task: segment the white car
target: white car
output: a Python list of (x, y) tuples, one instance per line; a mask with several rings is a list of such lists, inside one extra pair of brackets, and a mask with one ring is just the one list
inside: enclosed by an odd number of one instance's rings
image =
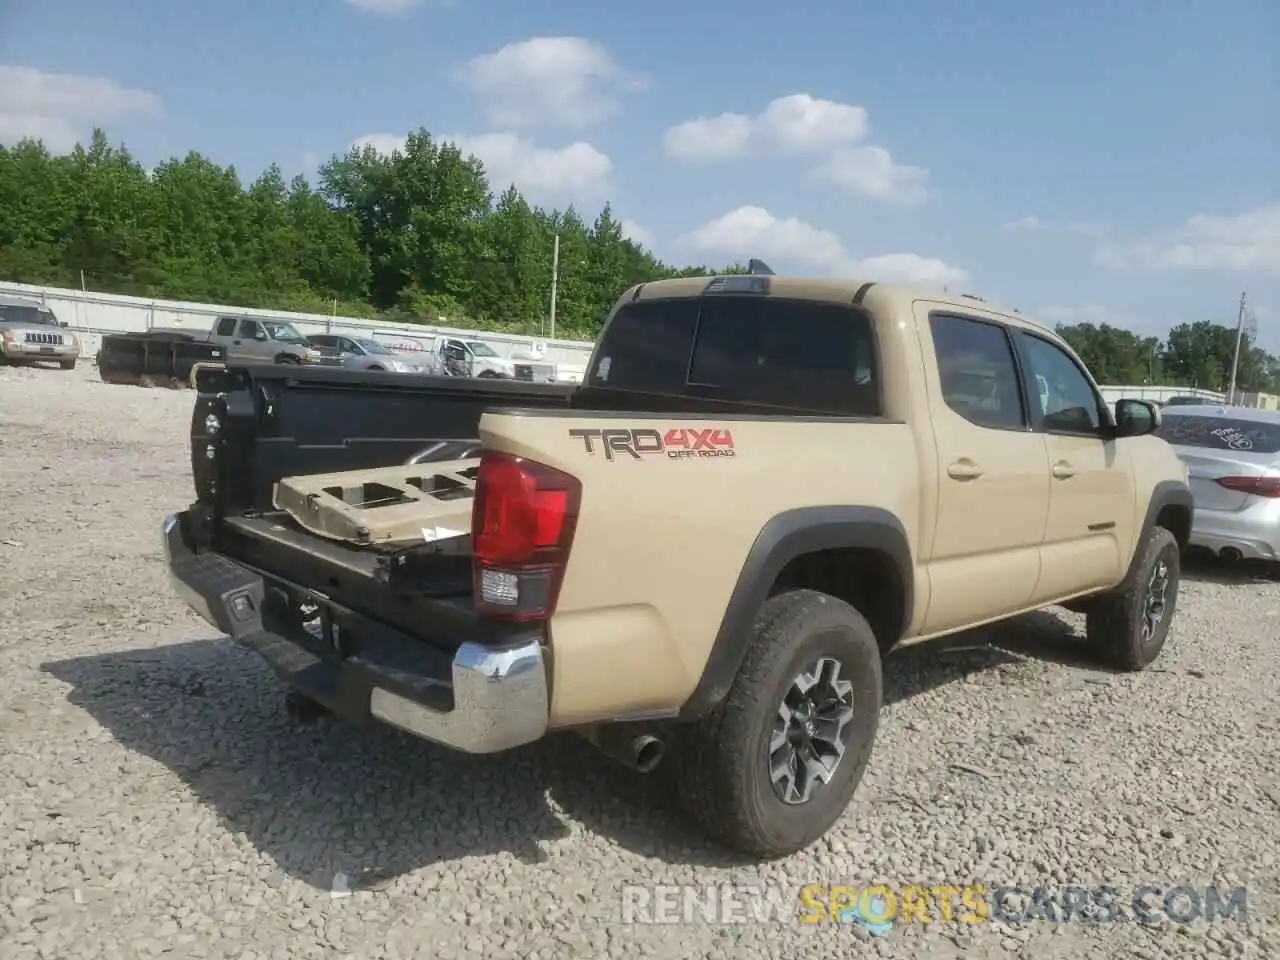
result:
[(1227, 561), (1246, 559), (1280, 563), (1280, 412), (1218, 405), (1180, 405), (1164, 408), (1159, 435), (1170, 443), (1187, 468), (1195, 506), (1190, 544), (1208, 549)]

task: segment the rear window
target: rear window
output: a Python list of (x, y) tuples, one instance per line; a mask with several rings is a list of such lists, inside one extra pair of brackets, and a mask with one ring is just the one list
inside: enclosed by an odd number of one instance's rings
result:
[(1157, 435), (1174, 445), (1265, 454), (1280, 453), (1280, 424), (1238, 418), (1173, 415), (1166, 413)]
[(625, 305), (615, 316), (603, 340), (589, 382), (592, 386), (660, 393), (673, 393), (800, 410), (872, 417), (879, 413), (879, 394), (874, 337), (869, 317), (852, 306), (770, 297), (710, 296), (696, 299), (647, 301)]
[(687, 299), (641, 301), (624, 305), (615, 315), (605, 331), (589, 381), (589, 385), (629, 391), (678, 394), (684, 390), (689, 357), (699, 313), (700, 301)]

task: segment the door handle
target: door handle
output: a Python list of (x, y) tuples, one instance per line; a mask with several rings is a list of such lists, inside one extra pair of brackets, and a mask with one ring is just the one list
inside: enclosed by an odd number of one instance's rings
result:
[(953, 463), (948, 467), (947, 472), (950, 477), (957, 480), (964, 481), (976, 479), (983, 475), (983, 470), (971, 461), (967, 459), (962, 459)]
[(1059, 461), (1053, 465), (1052, 472), (1053, 476), (1058, 479), (1067, 479), (1076, 475), (1076, 470), (1068, 461)]

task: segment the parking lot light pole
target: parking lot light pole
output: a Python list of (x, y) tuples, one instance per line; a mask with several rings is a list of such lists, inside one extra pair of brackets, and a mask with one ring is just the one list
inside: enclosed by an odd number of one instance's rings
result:
[(1242, 293), (1240, 300), (1233, 358), (1228, 395), (1228, 405), (1234, 406), (1236, 390), (1238, 366), (1247, 301), (1247, 293)]
[(555, 340), (555, 334), (559, 253), (559, 237), (556, 233), (553, 242), (553, 256), (550, 298), (549, 325), (549, 340)]

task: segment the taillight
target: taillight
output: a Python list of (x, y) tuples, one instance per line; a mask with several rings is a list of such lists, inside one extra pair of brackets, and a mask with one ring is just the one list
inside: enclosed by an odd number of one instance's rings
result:
[(472, 521), (473, 577), (476, 609), (485, 616), (522, 621), (548, 619), (554, 611), (576, 524), (582, 489), (578, 479), (542, 464), (503, 453), (484, 452), (476, 476)]
[(1245, 477), (1241, 476), (1218, 477), (1215, 482), (1223, 487), (1237, 492), (1270, 498), (1280, 498), (1280, 476)]

